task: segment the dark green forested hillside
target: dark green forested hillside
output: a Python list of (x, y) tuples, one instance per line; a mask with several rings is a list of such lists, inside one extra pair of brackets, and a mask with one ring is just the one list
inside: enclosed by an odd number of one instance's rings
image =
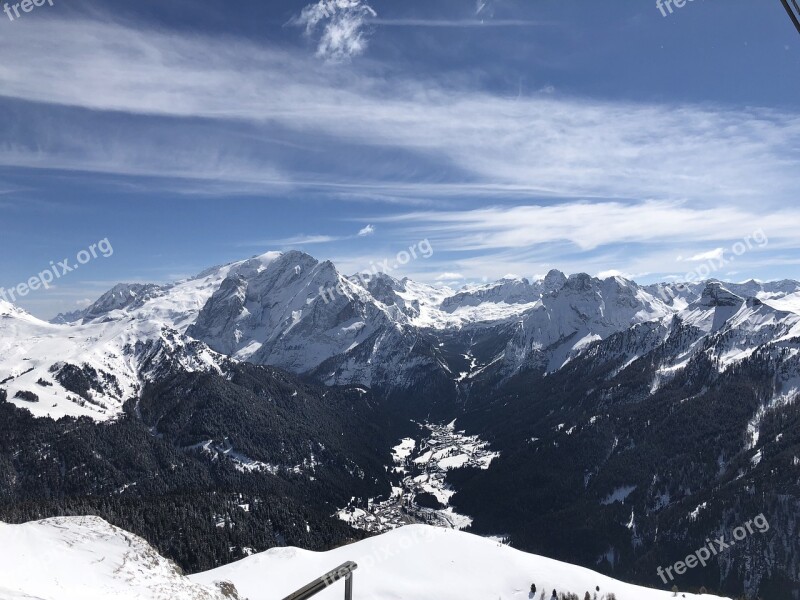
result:
[(226, 376), (187, 372), (147, 387), (139, 404), (128, 403), (124, 417), (101, 425), (87, 419), (38, 419), (0, 398), (0, 520), (18, 522), (58, 515), (95, 514), (144, 537), (189, 572), (208, 569), (243, 556), (245, 552), (287, 544), (316, 549), (330, 548), (362, 535), (330, 516), (354, 495), (373, 496), (389, 491), (384, 466), (389, 459), (388, 428), (370, 393), (356, 388), (320, 388), (277, 370), (249, 365), (234, 365)]

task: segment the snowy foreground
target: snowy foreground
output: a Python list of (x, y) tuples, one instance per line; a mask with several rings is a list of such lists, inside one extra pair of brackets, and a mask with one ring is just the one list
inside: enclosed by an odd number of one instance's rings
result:
[[(580, 594), (581, 600), (587, 591), (599, 585), (602, 594), (614, 592), (618, 600), (665, 600), (673, 594), (625, 584), (582, 568), (514, 550), (490, 540), (455, 530), (419, 525), (410, 525), (324, 554), (290, 548), (274, 549), (212, 571), (190, 577), (194, 581), (210, 584), (218, 580), (228, 580), (235, 584), (241, 595), (253, 600), (279, 600), (319, 576), (349, 560), (355, 561), (359, 566), (354, 578), (354, 598), (368, 600), (495, 600), (528, 599), (531, 583), (536, 583), (538, 591), (548, 589), (547, 600), (553, 589)], [(323, 599), (343, 598), (343, 586), (341, 582), (316, 597)], [(687, 593), (686, 598), (700, 598)]]
[(19, 525), (0, 524), (0, 600), (126, 600), (130, 599), (165, 600), (222, 600), (226, 598), (220, 589), (196, 583), (183, 576), (175, 565), (161, 556), (142, 539), (113, 526), (98, 517), (71, 517), (51, 519)]
[[(241, 600), (278, 600), (350, 559), (356, 561), (354, 597), (366, 600), (483, 600), (528, 598), (531, 581), (541, 590), (571, 592), (582, 595), (599, 584), (602, 594), (613, 592), (619, 600), (665, 600), (673, 594), (625, 584), (584, 569), (511, 549), (495, 542), (462, 532), (413, 524), (331, 552), (317, 553), (291, 548), (274, 549), (212, 571), (185, 578), (171, 562), (158, 555), (146, 542), (95, 517), (56, 518), (22, 525), (0, 524), (0, 600), (135, 600), (235, 600), (230, 583), (235, 585)], [(343, 583), (338, 583), (316, 597), (323, 599), (343, 598)]]

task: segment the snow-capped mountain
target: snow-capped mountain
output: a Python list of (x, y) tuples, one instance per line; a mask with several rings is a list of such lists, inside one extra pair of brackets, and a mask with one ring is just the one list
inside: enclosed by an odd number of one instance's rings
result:
[(527, 279), (508, 277), (491, 284), (468, 288), (445, 299), (441, 304), (441, 308), (448, 312), (453, 312), (459, 308), (466, 306), (478, 306), (485, 303), (526, 304), (532, 304), (542, 296), (540, 286), (531, 284)]
[[(609, 334), (570, 355), (569, 360), (555, 370), (527, 369), (497, 388), (474, 394), (458, 424), (492, 442), (502, 456), (491, 464), (490, 474), (471, 477), (451, 502), (457, 511), (471, 515), (478, 532), (517, 531), (514, 543), (540, 547), (542, 533), (549, 532), (547, 553), (571, 555), (556, 534), (563, 526), (573, 531), (568, 514), (579, 514), (582, 522), (608, 523), (608, 527), (597, 527), (576, 546), (588, 549), (582, 564), (606, 564), (618, 574), (621, 570), (648, 575), (668, 556), (699, 545), (711, 535), (722, 535), (761, 511), (769, 511), (769, 523), (781, 523), (762, 538), (749, 540), (721, 557), (717, 569), (691, 575), (691, 583), (722, 589), (733, 596), (792, 598), (799, 587), (793, 576), (798, 550), (795, 544), (796, 482), (800, 440), (795, 433), (800, 411), (800, 315), (781, 308), (791, 304), (791, 285), (785, 297), (759, 284), (760, 297), (742, 297), (720, 282), (709, 281), (681, 308)], [(732, 583), (733, 573), (747, 573), (741, 584)]]
[(562, 287), (543, 296), (540, 305), (521, 316), (518, 327), (505, 349), (504, 366), (506, 371), (515, 372), (522, 367), (539, 365), (549, 371), (557, 370), (568, 360), (593, 342), (604, 339), (613, 333), (621, 331), (639, 323), (659, 320), (671, 314), (670, 309), (660, 301), (646, 293), (635, 283), (616, 277), (602, 280), (578, 273), (567, 278)]
[(720, 284), (733, 293), (744, 298), (755, 297), (763, 300), (770, 299), (778, 301), (786, 297), (792, 297), (800, 292), (800, 282), (789, 280), (782, 280), (771, 282), (760, 282), (752, 280), (741, 283), (722, 282), (711, 278), (709, 281), (661, 283), (643, 286), (644, 290), (668, 304), (678, 309), (684, 308), (689, 304), (696, 301), (700, 298), (708, 283), (716, 283)]
[[(78, 600), (113, 597), (121, 599), (146, 598), (150, 600), (271, 600), (289, 595), (311, 581), (350, 560), (359, 564), (354, 577), (355, 598), (422, 600), (433, 598), (461, 600), (488, 598), (528, 599), (532, 582), (541, 590), (580, 594), (599, 587), (601, 594), (614, 594), (618, 600), (666, 600), (672, 593), (630, 585), (585, 569), (516, 550), (494, 541), (460, 532), (424, 526), (410, 526), (327, 552), (316, 553), (294, 548), (277, 548), (217, 569), (187, 577), (140, 538), (95, 517), (71, 517), (32, 522), (21, 525), (0, 524), (0, 558), (4, 575), (0, 584), (0, 598), (7, 600)], [(343, 586), (341, 582), (320, 593), (319, 598), (340, 598)]]
[(794, 331), (800, 309), (800, 284), (796, 282), (725, 284), (714, 280), (701, 284), (640, 286), (619, 276), (600, 279), (584, 274), (565, 275), (555, 269), (536, 282), (514, 277), (457, 291), (383, 275), (343, 276), (330, 261), (319, 261), (302, 252), (270, 253), (208, 270), (191, 279), (169, 285), (118, 284), (83, 311), (46, 323), (4, 302), (0, 307), (0, 381), (11, 401), (39, 415), (87, 415), (100, 420), (116, 415), (125, 401), (136, 397), (146, 383), (175, 370), (221, 370), (226, 359), (280, 367), (333, 384), (357, 384), (406, 393), (434, 389), (446, 397), (458, 398), (467, 385), (503, 381), (522, 371), (554, 372), (599, 341), (649, 322), (666, 341), (677, 324), (688, 332), (687, 344), (663, 359), (663, 368), (677, 369), (692, 352), (704, 347), (725, 366), (752, 353), (758, 346), (782, 339)]
[(367, 288), (340, 274), (330, 261), (320, 262), (305, 253), (293, 251), (281, 255), (261, 270), (238, 270), (226, 277), (200, 313), (195, 324), (188, 329), (188, 335), (205, 343), (218, 352), (258, 364), (278, 366), (297, 373), (313, 373), (327, 383), (357, 384), (408, 387), (425, 374), (444, 368), (434, 348), (419, 336), (408, 315), (396, 304), (388, 305), (376, 299)]
[(6, 303), (0, 305), (0, 384), (7, 392), (9, 400), (28, 409), (36, 416), (89, 416), (99, 421), (118, 415), (125, 400), (137, 397), (144, 383), (155, 376), (177, 370), (219, 370), (219, 363), (224, 359), (202, 344), (185, 336), (185, 331), (196, 319), (205, 304), (230, 272), (249, 267), (250, 260), (207, 270), (194, 278), (168, 286), (118, 285), (82, 313), (80, 321), (69, 324), (48, 323)]

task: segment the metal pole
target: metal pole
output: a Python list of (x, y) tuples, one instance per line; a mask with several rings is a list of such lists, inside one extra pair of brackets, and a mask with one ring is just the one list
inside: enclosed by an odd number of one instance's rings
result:
[(346, 577), (345, 582), (345, 600), (352, 600), (353, 596), (353, 578), (352, 573)]
[(349, 561), (312, 582), (303, 588), (286, 597), (284, 600), (307, 600), (340, 580), (345, 579), (345, 596), (346, 600), (352, 600), (353, 573), (358, 567), (356, 563)]
[[(797, 29), (800, 33), (800, 14), (797, 15), (793, 12), (792, 7), (787, 0), (781, 0), (784, 7), (790, 18)], [(792, 4), (798, 11), (800, 13), (800, 8), (797, 3), (796, 0), (792, 0)]]

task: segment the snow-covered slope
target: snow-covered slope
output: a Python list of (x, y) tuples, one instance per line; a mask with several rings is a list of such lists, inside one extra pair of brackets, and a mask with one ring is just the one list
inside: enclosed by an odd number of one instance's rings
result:
[(291, 251), (281, 255), (263, 269), (238, 271), (229, 275), (202, 310), (196, 323), (188, 333), (218, 351), (243, 360), (280, 366), (298, 372), (310, 371), (330, 357), (342, 354), (364, 342), (380, 329), (405, 324), (402, 313), (389, 314), (365, 289), (342, 276), (329, 261), (321, 262), (302, 252)]
[(124, 600), (234, 600), (235, 596), (226, 595), (219, 586), (200, 583), (183, 576), (174, 564), (161, 556), (145, 541), (96, 517), (52, 518), (20, 525), (0, 524), (0, 600)]
[[(293, 548), (277, 548), (208, 572), (192, 576), (193, 581), (209, 585), (222, 580), (233, 582), (241, 594), (251, 600), (271, 600), (284, 597), (318, 577), (348, 561), (355, 561), (359, 566), (354, 575), (354, 598), (374, 600), (479, 600), (493, 599), (516, 600), (529, 599), (531, 583), (535, 583), (538, 591), (535, 600), (543, 590), (548, 599), (553, 589), (576, 594), (583, 599), (585, 592), (600, 588), (599, 598), (613, 592), (618, 600), (667, 600), (673, 593), (635, 586), (617, 581), (584, 568), (521, 552), (488, 539), (457, 531), (420, 525), (411, 525), (347, 546), (323, 553), (316, 553)], [(344, 585), (340, 582), (319, 594), (321, 600), (342, 598)], [(685, 598), (700, 598), (687, 593)], [(654, 572), (654, 584), (659, 581)]]
[[(181, 368), (188, 370), (218, 369), (220, 356), (183, 335), (187, 327), (196, 320), (201, 309), (228, 274), (253, 262), (266, 262), (273, 257), (258, 258), (211, 269), (191, 279), (168, 286), (117, 286), (84, 312), (81, 323), (57, 324), (44, 322), (6, 303), (0, 304), (0, 385), (8, 391), (8, 400), (31, 411), (35, 416), (89, 416), (99, 421), (118, 415), (124, 401), (136, 397), (147, 377), (168, 369)], [(16, 397), (27, 392), (38, 398), (35, 402)]]
[[(359, 564), (354, 580), (354, 598), (377, 600), (441, 600), (528, 599), (532, 582), (548, 597), (553, 589), (582, 596), (599, 585), (601, 595), (615, 593), (617, 600), (668, 600), (672, 593), (627, 584), (576, 566), (518, 551), (494, 541), (454, 530), (420, 525), (411, 525), (327, 552), (317, 553), (294, 548), (276, 548), (211, 571), (185, 577), (174, 564), (162, 557), (147, 542), (96, 517), (62, 517), (18, 525), (0, 524), (0, 600), (100, 600), (115, 599), (180, 600), (272, 600), (282, 598), (349, 560)], [(321, 599), (342, 598), (342, 581), (316, 596)], [(688, 593), (685, 598), (698, 598)]]
[(537, 301), (541, 296), (541, 291), (538, 286), (531, 284), (526, 278), (514, 278), (508, 277), (493, 283), (461, 291), (444, 300), (441, 305), (442, 309), (448, 312), (453, 312), (463, 306), (478, 306), (485, 303), (526, 304), (531, 304)]
[(506, 346), (503, 359), (505, 371), (513, 372), (521, 368), (539, 366), (551, 371), (558, 369), (573, 356), (595, 341), (603, 339), (614, 333), (622, 331), (636, 324), (661, 319), (674, 314), (673, 310), (661, 301), (647, 293), (635, 283), (619, 277), (612, 277), (602, 280), (583, 274), (577, 274), (569, 277), (561, 289), (545, 295), (537, 306), (520, 317), (518, 327)]
[(447, 378), (447, 369), (432, 345), (420, 337), (409, 316), (414, 306), (403, 303), (392, 288), (399, 283), (386, 277), (373, 280), (372, 288), (384, 301), (376, 299), (357, 279), (342, 276), (329, 261), (320, 262), (305, 253), (292, 251), (282, 254), (260, 272), (239, 271), (228, 276), (201, 312), (197, 321), (187, 332), (216, 351), (258, 364), (281, 367), (296, 373), (312, 373), (328, 384), (356, 384), (408, 388), (428, 377)]

